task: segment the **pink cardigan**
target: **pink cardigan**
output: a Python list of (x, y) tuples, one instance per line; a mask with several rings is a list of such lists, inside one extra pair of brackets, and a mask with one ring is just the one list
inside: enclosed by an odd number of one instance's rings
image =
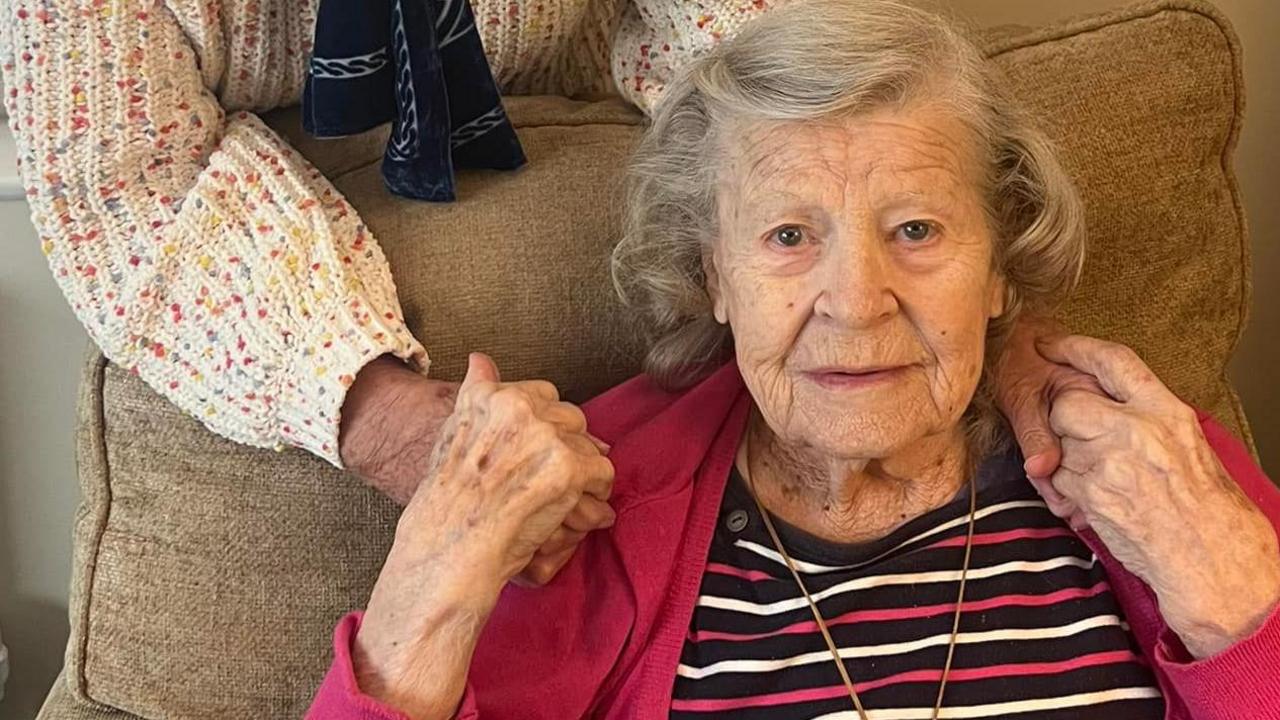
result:
[[(641, 375), (590, 401), (584, 408), (593, 433), (611, 444), (617, 479), (611, 502), (619, 516), (610, 531), (592, 533), (553, 582), (540, 590), (507, 586), (478, 643), (457, 720), (570, 720), (576, 718), (665, 718), (668, 714), (678, 659), (693, 610), (721, 498), (751, 402), (735, 363), (730, 363), (689, 391), (676, 395), (661, 391)], [(1152, 665), (1166, 699), (1169, 718), (1203, 720), (1280, 719), (1280, 607), (1255, 634), (1213, 658), (1194, 662), (1160, 617), (1153, 591), (1113, 559), (1092, 530), (1080, 534), (1102, 561), (1137, 642)], [(405, 720), (406, 716), (363, 695), (355, 683), (350, 649), (362, 617), (357, 611), (344, 617), (334, 632), (334, 661), (317, 693), (307, 717), (313, 720)], [(1245, 448), (1217, 423), (1202, 415), (1200, 425), (1228, 471), (1275, 525), (1280, 526), (1280, 493), (1253, 462)]]

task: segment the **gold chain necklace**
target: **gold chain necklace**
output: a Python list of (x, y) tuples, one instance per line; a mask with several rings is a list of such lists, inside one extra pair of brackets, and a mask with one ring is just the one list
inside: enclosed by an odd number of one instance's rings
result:
[[(870, 720), (862, 704), (825, 621), (800, 576), (793, 560), (785, 549), (769, 515), (763, 506), (755, 490), (751, 476), (748, 443), (744, 436), (742, 447), (744, 458), (742, 466), (747, 486), (775, 546), (783, 558), (795, 581), (805, 598), (858, 714), (861, 720)], [(972, 547), (976, 517), (976, 486), (972, 476), (969, 481), (970, 499), (969, 518), (964, 558), (948, 650), (931, 719), (938, 720), (956, 644)]]

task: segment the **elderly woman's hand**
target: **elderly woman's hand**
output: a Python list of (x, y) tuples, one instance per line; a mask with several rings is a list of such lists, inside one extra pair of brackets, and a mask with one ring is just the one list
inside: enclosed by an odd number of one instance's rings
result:
[[(437, 445), (443, 426), (454, 411), (459, 383), (426, 378), (393, 357), (387, 356), (370, 362), (358, 375), (343, 405), (340, 450), (343, 461), (349, 470), (403, 506), (410, 501), (422, 480), (428, 476), (432, 452)], [(539, 585), (549, 582), (571, 556), (574, 549), (585, 533), (578, 528), (591, 526), (590, 519), (609, 516), (612, 510), (603, 501), (586, 494), (568, 518), (565, 526), (554, 532), (516, 579), (519, 583)], [(545, 383), (535, 383), (545, 395), (555, 395), (555, 389)], [(484, 358), (479, 372), (489, 374), (492, 362)]]
[[(407, 508), (400, 526), (424, 530), (430, 538), (457, 530), (463, 547), (482, 553), (476, 561), (493, 560), (499, 586), (517, 575), (539, 555), (553, 555), (559, 567), (588, 531), (610, 527), (615, 517), (607, 501), (612, 487), (613, 467), (604, 455), (609, 448), (587, 432), (585, 415), (576, 406), (560, 400), (556, 387), (547, 381), (501, 382), (496, 368), (485, 354), (472, 354), (467, 375), (459, 391), (457, 408), (443, 428), (427, 472), (428, 486), (418, 492)], [(461, 509), (466, 513), (466, 525), (452, 525)]]
[(443, 427), (425, 479), (398, 522), (396, 538), (373, 592), (354, 647), (356, 672), (362, 690), (420, 718), (451, 717), (465, 684), (466, 670), (477, 639), (502, 587), (532, 562), (560, 534), (569, 534), (564, 549), (553, 551), (557, 569), (587, 532), (611, 526), (615, 516), (607, 504), (614, 472), (601, 443), (587, 434), (585, 417), (576, 406), (560, 401), (555, 386), (543, 381), (501, 383), (491, 359), (473, 353), (466, 378), (459, 389), (456, 410)]
[(1095, 377), (1109, 397), (1078, 389), (1064, 392), (1055, 397), (1049, 420), (1063, 447), (1060, 467), (1052, 476), (1053, 488), (1077, 505), (1110, 552), (1156, 591), (1162, 616), (1195, 657), (1213, 656), (1255, 631), (1280, 599), (1280, 554), (1274, 529), (1260, 510), (1244, 496), (1207, 443), (1193, 409), (1180, 401), (1128, 347), (1082, 336), (1066, 336), (1038, 343), (1044, 357)]

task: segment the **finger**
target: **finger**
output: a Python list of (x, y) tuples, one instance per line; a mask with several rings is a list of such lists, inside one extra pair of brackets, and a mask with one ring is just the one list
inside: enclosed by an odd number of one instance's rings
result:
[(1077, 506), (1053, 487), (1052, 481), (1048, 478), (1027, 478), (1045, 502), (1052, 514), (1062, 519), (1066, 520), (1079, 510)]
[(553, 579), (568, 563), (578, 550), (578, 545), (574, 545), (558, 554), (547, 557), (545, 561), (546, 569), (549, 579)]
[(609, 504), (591, 495), (584, 495), (563, 522), (564, 526), (574, 531), (586, 532), (611, 527), (616, 519), (616, 514)]
[(528, 394), (532, 397), (545, 402), (558, 402), (560, 398), (558, 390), (554, 384), (545, 380), (526, 380), (510, 383), (511, 386), (515, 387)]
[(1082, 510), (1077, 510), (1067, 518), (1069, 526), (1075, 531), (1079, 532), (1090, 527), (1087, 517)]
[(1097, 378), (1068, 366), (1060, 365), (1055, 365), (1056, 371), (1051, 379), (1048, 394), (1050, 402), (1063, 393), (1074, 390), (1088, 392), (1101, 396), (1110, 397), (1098, 382)]
[(1089, 473), (1097, 463), (1101, 449), (1096, 442), (1067, 437), (1062, 440), (1063, 455), (1060, 467), (1065, 468), (1076, 474), (1084, 475)]
[(1082, 500), (1085, 494), (1085, 490), (1088, 479), (1085, 474), (1079, 473), (1065, 467), (1060, 467), (1051, 478), (1052, 488), (1083, 511), (1084, 506)]
[(526, 588), (538, 588), (546, 585), (553, 580), (558, 568), (553, 567), (547, 558), (539, 556), (529, 562), (523, 570), (511, 580), (512, 584)]
[(569, 561), (572, 557), (577, 547), (572, 547), (553, 555), (536, 555), (519, 575), (513, 578), (512, 582), (523, 587), (540, 587), (550, 583)]
[(1008, 418), (1024, 458), (1024, 470), (1028, 476), (1048, 478), (1057, 467), (1061, 453), (1057, 437), (1052, 431), (1049, 421), (1050, 406), (1042, 392), (1022, 382), (1010, 388), (1007, 406)]
[(501, 381), (498, 369), (492, 359), (487, 354), (477, 352), (469, 354), (467, 372), (459, 390), (460, 394), (465, 392), (474, 385), (484, 382), (496, 383)]
[(583, 434), (561, 435), (561, 442), (576, 454), (571, 464), (566, 466), (574, 475), (576, 486), (581, 492), (606, 502), (611, 494), (614, 475), (614, 469), (612, 463), (600, 453), (596, 446)]
[[(1095, 463), (1097, 450), (1095, 442), (1083, 441), (1068, 437), (1062, 440), (1062, 458), (1060, 469), (1072, 474), (1080, 479), (1074, 492), (1083, 493), (1085, 480)], [(1049, 491), (1063, 500), (1050, 506), (1055, 515), (1067, 521), (1069, 526), (1076, 531), (1088, 528), (1090, 524), (1079, 501), (1066, 497), (1054, 487), (1051, 480), (1045, 480)], [(1077, 499), (1083, 495), (1076, 495)]]
[(605, 442), (601, 439), (590, 433), (586, 433), (586, 437), (593, 443), (602, 454), (607, 455), (611, 450), (611, 445)]
[(560, 440), (578, 454), (588, 457), (597, 457), (601, 455), (598, 447), (585, 433), (579, 432), (569, 432), (561, 430)]
[(540, 545), (534, 557), (553, 555), (575, 547), (585, 538), (587, 532), (572, 529), (562, 525), (554, 531), (550, 537)]
[(584, 467), (583, 472), (584, 481), (582, 485), (583, 492), (602, 501), (607, 501), (612, 493), (614, 474), (614, 468), (611, 462), (603, 456), (597, 453), (583, 460)]
[(566, 402), (556, 402), (544, 407), (539, 414), (542, 420), (555, 424), (562, 434), (586, 436), (586, 417), (577, 406)]
[(1029, 477), (1049, 478), (1062, 461), (1064, 451), (1062, 440), (1054, 430), (1049, 420), (1049, 414), (1056, 400), (1069, 392), (1084, 392), (1106, 399), (1110, 398), (1100, 385), (1095, 377), (1066, 366), (1055, 366), (1043, 392), (1031, 392), (1015, 387), (1009, 393), (1018, 393), (1019, 399), (1012, 400), (1009, 418), (1025, 460), (1023, 469)]
[(1072, 390), (1060, 394), (1053, 402), (1049, 415), (1050, 428), (1064, 443), (1067, 438), (1090, 440), (1114, 431), (1125, 419), (1123, 408), (1112, 399), (1081, 390)]
[(535, 588), (541, 586), (542, 583), (536, 582), (531, 575), (532, 563), (524, 569), (510, 580), (510, 583), (516, 586), (524, 588)]
[(1126, 346), (1082, 335), (1069, 335), (1056, 338), (1039, 339), (1036, 346), (1045, 358), (1071, 367), (1094, 376), (1108, 395), (1121, 402), (1128, 402), (1141, 396), (1170, 393), (1167, 389), (1134, 351)]

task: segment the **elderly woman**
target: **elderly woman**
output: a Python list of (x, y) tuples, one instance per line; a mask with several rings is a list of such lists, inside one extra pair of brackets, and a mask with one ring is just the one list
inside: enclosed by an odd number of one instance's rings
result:
[[(1275, 528), (1280, 498), (1237, 443), (1177, 400), (1127, 348), (1073, 335), (1041, 343), (1043, 355), (1095, 377), (1101, 391), (1065, 391), (1054, 400), (1051, 421), (1062, 442), (1062, 465), (1037, 495), (991, 409), (985, 368), (1021, 309), (1051, 304), (1077, 280), (1083, 254), (1079, 204), (1050, 147), (1000, 92), (973, 46), (941, 18), (888, 0), (813, 0), (779, 8), (691, 67), (664, 98), (632, 164), (627, 234), (613, 257), (618, 286), (655, 331), (645, 374), (574, 410), (546, 382), (501, 383), (487, 357), (475, 356), (433, 457), (430, 474), (406, 510), (365, 614), (350, 614), (335, 631), (335, 661), (312, 706), (314, 718), (937, 718), (1275, 718), (1280, 697), (1280, 559)], [(545, 589), (507, 584), (555, 532), (599, 525)], [(602, 519), (574, 509), (582, 497), (607, 498), (612, 508)]]

